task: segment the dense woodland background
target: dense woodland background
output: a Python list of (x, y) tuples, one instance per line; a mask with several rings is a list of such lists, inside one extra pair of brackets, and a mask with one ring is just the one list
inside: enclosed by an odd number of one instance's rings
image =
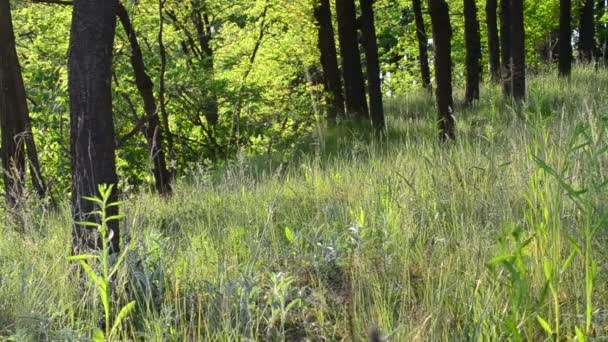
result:
[(605, 0), (300, 0), (125, 0), (0, 0), (0, 124), (4, 198), (0, 211), (0, 338), (15, 340), (359, 340), (384, 336), (390, 340), (591, 340), (607, 336), (606, 195), (608, 84), (608, 6)]

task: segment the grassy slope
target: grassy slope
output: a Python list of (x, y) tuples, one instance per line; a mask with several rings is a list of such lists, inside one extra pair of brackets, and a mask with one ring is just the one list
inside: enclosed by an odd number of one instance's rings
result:
[[(485, 89), (482, 102), (471, 111), (458, 110), (459, 140), (447, 148), (438, 145), (433, 127), (434, 110), (428, 97), (417, 95), (390, 102), (389, 139), (373, 143), (355, 128), (325, 133), (311, 143), (309, 151), (288, 166), (273, 170), (244, 161), (217, 174), (196, 173), (178, 182), (175, 196), (168, 201), (146, 194), (134, 197), (127, 203), (124, 225), (131, 250), (116, 282), (115, 300), (125, 304), (128, 298), (138, 298), (141, 307), (123, 327), (123, 335), (148, 340), (194, 340), (203, 336), (223, 341), (261, 339), (349, 340), (363, 338), (374, 325), (397, 341), (423, 340), (512, 339), (518, 332), (525, 341), (547, 336), (536, 317), (541, 316), (555, 331), (557, 306), (562, 339), (573, 338), (575, 325), (586, 332), (586, 276), (597, 261), (598, 275), (593, 289), (591, 333), (608, 336), (607, 229), (601, 219), (608, 211), (606, 181), (608, 134), (608, 72), (578, 69), (569, 83), (548, 76), (533, 78), (529, 87), (530, 98), (518, 117), (496, 89)], [(0, 336), (22, 339), (83, 339), (101, 318), (100, 306), (93, 289), (72, 276), (76, 268), (67, 261), (70, 227), (66, 212), (55, 216), (33, 209), (17, 223), (0, 222)], [(581, 249), (566, 268), (563, 264), (576, 246)], [(568, 193), (568, 188), (589, 190), (585, 194)], [(488, 267), (488, 262), (501, 254), (505, 257)], [(549, 273), (551, 287), (546, 286)]]

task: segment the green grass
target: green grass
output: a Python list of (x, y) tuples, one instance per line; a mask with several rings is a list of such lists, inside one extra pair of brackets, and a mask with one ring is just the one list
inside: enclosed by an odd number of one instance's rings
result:
[[(137, 308), (122, 323), (117, 336), (146, 341), (216, 340), (220, 341), (251, 340), (364, 340), (372, 326), (395, 341), (479, 340), (572, 340), (578, 333), (592, 339), (608, 338), (608, 201), (608, 71), (578, 68), (569, 82), (548, 75), (530, 79), (528, 102), (514, 105), (502, 98), (498, 87), (484, 86), (482, 101), (471, 110), (458, 109), (458, 140), (446, 147), (437, 143), (432, 99), (423, 93), (403, 96), (387, 102), (389, 133), (383, 140), (371, 139), (360, 126), (350, 125), (316, 135), (281, 166), (243, 160), (217, 172), (193, 172), (178, 181), (173, 198), (166, 200), (147, 193), (130, 196), (124, 206), (123, 235), (127, 256), (113, 282), (112, 307), (117, 309), (135, 299)], [(17, 218), (4, 219), (0, 225), (0, 336), (14, 340), (81, 340), (89, 338), (105, 315), (94, 285), (76, 274), (79, 268), (68, 260), (71, 227), (67, 207), (54, 214), (35, 208)]]

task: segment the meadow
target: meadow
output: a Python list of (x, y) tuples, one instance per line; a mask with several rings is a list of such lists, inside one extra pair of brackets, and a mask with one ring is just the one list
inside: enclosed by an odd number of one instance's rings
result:
[[(458, 139), (446, 145), (438, 144), (433, 98), (422, 91), (386, 99), (388, 129), (385, 137), (370, 137), (367, 128), (347, 124), (335, 129), (319, 128), (284, 158), (241, 158), (221, 169), (194, 168), (176, 181), (174, 195), (168, 199), (146, 192), (125, 192), (121, 225), (125, 256), (111, 284), (112, 318), (124, 304), (135, 301), (134, 309), (119, 323), (114, 340), (169, 341), (256, 341), (365, 341), (372, 328), (391, 341), (481, 341), (608, 340), (608, 74), (607, 70), (579, 67), (568, 82), (549, 74), (530, 77), (526, 102), (514, 103), (504, 98), (498, 86), (483, 84), (481, 101), (470, 108), (456, 107)], [(57, 210), (49, 210), (33, 201), (28, 209), (14, 216), (3, 212), (0, 224), (0, 339), (11, 341), (90, 340), (105, 317), (97, 288), (70, 257), (71, 221), (67, 195)]]

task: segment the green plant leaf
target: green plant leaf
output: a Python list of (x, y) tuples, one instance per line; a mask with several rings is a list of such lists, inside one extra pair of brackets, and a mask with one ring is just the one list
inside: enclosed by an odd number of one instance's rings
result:
[(295, 238), (294, 234), (290, 228), (289, 227), (285, 227), (285, 236), (288, 241), (290, 244), (293, 243), (293, 242)]
[(88, 201), (98, 203), (96, 204), (102, 205), (104, 204), (103, 200), (95, 197), (91, 197), (83, 196), (82, 198)]
[(120, 311), (116, 318), (113, 326), (110, 332), (110, 337), (115, 333), (123, 319), (134, 309), (135, 305), (135, 301), (132, 301), (124, 306)]
[(92, 227), (99, 227), (100, 225), (96, 223), (92, 222), (83, 221), (79, 222), (76, 222), (77, 225)]
[(583, 332), (577, 327), (575, 327), (576, 337), (577, 337), (577, 341), (584, 342), (586, 341), (586, 338)]
[(89, 277), (93, 281), (97, 284), (100, 285), (100, 281), (98, 276), (97, 275), (91, 268), (89, 264), (84, 260), (79, 260), (81, 264), (82, 267), (85, 271)]
[(114, 265), (108, 276), (110, 278), (118, 271), (119, 267), (122, 263), (123, 262), (126, 255), (129, 250), (129, 248), (126, 248), (121, 254)]
[(98, 255), (90, 254), (82, 254), (80, 255), (70, 256), (66, 258), (69, 261), (78, 261), (94, 259), (99, 259), (99, 257)]
[(545, 276), (548, 281), (551, 281), (552, 279), (552, 267), (551, 262), (547, 259), (545, 259), (544, 262), (544, 270)]
[(114, 215), (106, 218), (105, 221), (107, 222), (116, 220), (120, 220), (127, 216), (123, 215), (125, 214), (121, 214), (117, 215)]
[(542, 327), (547, 333), (548, 335), (552, 335), (553, 333), (553, 332), (549, 323), (540, 316), (537, 316), (537, 319), (539, 323)]
[(93, 331), (93, 341), (96, 342), (104, 342), (105, 340), (104, 334), (102, 330), (98, 328), (95, 328)]

